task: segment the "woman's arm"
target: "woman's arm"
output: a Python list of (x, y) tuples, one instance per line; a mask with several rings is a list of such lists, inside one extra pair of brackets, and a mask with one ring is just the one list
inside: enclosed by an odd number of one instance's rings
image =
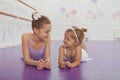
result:
[(58, 63), (60, 68), (65, 68), (66, 66), (65, 67), (64, 56), (64, 49), (63, 45), (59, 47), (59, 54)]
[(25, 63), (29, 65), (36, 66), (39, 64), (39, 61), (36, 61), (30, 58), (30, 56), (28, 44), (29, 34), (26, 33), (22, 35), (22, 50), (24, 58)]

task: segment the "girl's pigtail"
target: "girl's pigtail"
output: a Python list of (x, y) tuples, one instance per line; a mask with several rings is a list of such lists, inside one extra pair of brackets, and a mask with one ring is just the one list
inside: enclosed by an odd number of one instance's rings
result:
[(87, 29), (86, 28), (82, 28), (83, 33), (84, 32), (87, 32)]

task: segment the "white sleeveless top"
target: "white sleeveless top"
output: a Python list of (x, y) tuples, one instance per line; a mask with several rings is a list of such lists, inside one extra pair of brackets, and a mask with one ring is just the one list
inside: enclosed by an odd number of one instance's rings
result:
[[(82, 49), (82, 54), (81, 61), (86, 61), (91, 60), (88, 55), (86, 50)], [(68, 58), (66, 55), (66, 48), (64, 48), (64, 60), (67, 61), (73, 62), (75, 58), (76, 54), (71, 58)]]

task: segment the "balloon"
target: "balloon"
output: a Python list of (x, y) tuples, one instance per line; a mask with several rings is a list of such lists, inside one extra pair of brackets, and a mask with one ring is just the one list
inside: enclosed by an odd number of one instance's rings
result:
[(61, 7), (61, 11), (63, 14), (66, 10), (64, 7)]
[(74, 15), (78, 14), (77, 13), (77, 11), (73, 9), (72, 11), (71, 9), (71, 14)]
[(97, 0), (91, 0), (92, 3), (97, 3)]

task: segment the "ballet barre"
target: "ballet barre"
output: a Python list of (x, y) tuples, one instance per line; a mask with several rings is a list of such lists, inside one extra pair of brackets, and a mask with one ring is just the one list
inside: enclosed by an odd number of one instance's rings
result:
[(34, 8), (28, 4), (21, 0), (19, 0), (17, 1), (28, 7), (34, 10), (35, 11), (36, 11), (38, 10)]
[(31, 20), (29, 19), (17, 16), (6, 12), (0, 11), (0, 14), (11, 17), (16, 18), (27, 21), (31, 22)]

